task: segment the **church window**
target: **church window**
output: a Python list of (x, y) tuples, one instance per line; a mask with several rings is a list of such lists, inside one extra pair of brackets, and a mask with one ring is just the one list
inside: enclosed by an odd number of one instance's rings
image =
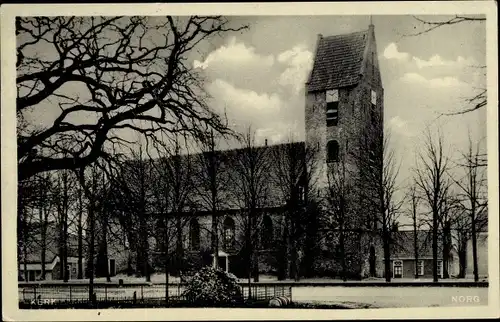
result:
[(338, 90), (334, 89), (336, 90), (328, 90), (326, 93), (326, 112), (327, 126), (334, 126), (338, 125), (338, 116), (339, 98), (339, 94)]
[(327, 147), (327, 162), (338, 162), (339, 160), (339, 144), (336, 140), (332, 140), (328, 142)]

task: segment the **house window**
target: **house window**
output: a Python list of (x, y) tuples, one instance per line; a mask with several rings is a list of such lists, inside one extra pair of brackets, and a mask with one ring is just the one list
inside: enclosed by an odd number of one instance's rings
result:
[(373, 90), (371, 90), (371, 108), (370, 112), (371, 120), (372, 124), (375, 124), (376, 120), (376, 113), (377, 97), (377, 93)]
[(336, 140), (332, 140), (328, 142), (327, 147), (327, 162), (338, 162), (339, 160), (339, 144)]
[(234, 221), (231, 217), (227, 217), (224, 221), (223, 227), (224, 225), (223, 235), (224, 245), (226, 250), (234, 248), (235, 244), (235, 226)]
[(417, 263), (417, 275), (419, 276), (423, 276), (424, 274), (424, 262), (421, 260), (420, 259)]
[(339, 99), (339, 95), (338, 90), (329, 90), (326, 94), (326, 116), (327, 126), (334, 126), (338, 125), (338, 115)]
[(200, 246), (200, 229), (199, 224), (197, 219), (193, 218), (190, 222), (190, 249), (193, 250), (198, 250)]
[(263, 217), (261, 241), (261, 246), (262, 244), (263, 249), (267, 249), (272, 248), (274, 235), (273, 237), (273, 226), (272, 219), (268, 216), (267, 215)]
[(403, 262), (399, 260), (395, 261), (394, 260), (393, 266), (394, 278), (402, 278), (403, 276)]
[(437, 265), (437, 275), (442, 278), (443, 268), (443, 264), (442, 260), (438, 260)]

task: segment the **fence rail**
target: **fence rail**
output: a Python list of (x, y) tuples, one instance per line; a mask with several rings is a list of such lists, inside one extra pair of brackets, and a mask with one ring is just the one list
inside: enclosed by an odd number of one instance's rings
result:
[[(140, 303), (163, 302), (167, 306), (167, 299), (166, 292), (167, 288), (165, 284), (141, 285), (94, 285), (93, 290), (93, 298), (89, 298), (89, 285), (64, 285), (63, 286), (27, 285), (19, 286), (19, 303), (26, 305), (55, 305), (62, 304), (67, 305), (89, 303)], [(285, 296), (291, 299), (292, 293), (292, 287), (283, 285), (263, 285), (254, 284), (250, 285), (240, 285), (244, 300), (257, 301), (266, 301), (279, 296)], [(185, 284), (168, 285), (168, 302), (188, 302), (187, 298), (184, 296)]]

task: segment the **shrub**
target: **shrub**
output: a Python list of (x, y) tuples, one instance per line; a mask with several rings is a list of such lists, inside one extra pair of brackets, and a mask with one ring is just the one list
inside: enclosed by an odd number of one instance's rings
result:
[(233, 274), (225, 272), (218, 268), (214, 268), (209, 266), (205, 266), (188, 281), (184, 294), (189, 301), (201, 306), (231, 306), (242, 302), (243, 298), (241, 288), (238, 284), (238, 280)]

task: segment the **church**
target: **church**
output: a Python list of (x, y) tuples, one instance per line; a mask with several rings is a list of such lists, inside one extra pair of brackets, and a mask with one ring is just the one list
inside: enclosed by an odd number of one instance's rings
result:
[[(295, 273), (304, 276), (320, 276), (339, 277), (342, 273), (356, 279), (371, 276), (383, 276), (383, 258), (380, 242), (376, 235), (376, 215), (368, 206), (363, 208), (366, 214), (357, 214), (353, 224), (357, 230), (356, 236), (350, 235), (346, 244), (350, 249), (341, 253), (347, 262), (349, 272), (340, 273), (336, 237), (326, 234), (308, 204), (313, 198), (305, 193), (313, 181), (316, 188), (315, 199), (322, 198), (328, 189), (328, 173), (342, 161), (351, 173), (356, 173), (357, 163), (351, 152), (362, 153), (369, 157), (373, 153), (365, 148), (383, 140), (383, 99), (384, 95), (379, 68), (374, 26), (371, 22), (367, 30), (345, 34), (326, 36), (318, 35), (312, 68), (305, 86), (305, 142), (298, 142), (257, 147), (261, 157), (266, 160), (264, 180), (258, 185), (266, 185), (265, 196), (259, 198), (253, 216), (258, 217), (252, 229), (255, 233), (253, 273), (276, 275), (288, 278)], [(240, 277), (248, 277), (247, 228), (249, 224), (247, 204), (238, 198), (246, 192), (238, 189), (238, 170), (245, 148), (226, 151), (216, 151), (217, 158), (223, 159), (225, 172), (230, 178), (226, 184), (227, 192), (218, 207), (215, 225), (213, 211), (199, 206), (198, 210), (186, 212), (186, 221), (182, 235), (185, 255), (192, 268), (218, 262), (220, 267)], [(304, 157), (304, 151), (314, 150), (314, 167), (305, 169), (290, 190), (279, 176), (284, 174), (278, 168), (287, 162), (278, 159), (284, 150), (297, 152)], [(302, 234), (295, 235), (290, 218), (290, 203), (299, 212), (298, 216), (307, 223), (302, 229)], [(154, 267), (163, 267), (162, 232), (158, 231), (157, 237), (151, 240), (150, 246), (157, 245)], [(377, 129), (365, 139), (373, 142), (363, 146), (359, 138), (367, 127)], [(195, 191), (189, 199), (196, 205), (204, 202)], [(217, 248), (213, 246), (212, 227), (217, 227)], [(174, 237), (168, 252), (175, 252), (176, 242)], [(213, 249), (218, 249), (218, 261), (213, 261)]]
[[(97, 245), (96, 254), (105, 254), (104, 265), (111, 276), (122, 273), (142, 275), (168, 271), (175, 276), (181, 271), (195, 271), (205, 265), (217, 265), (241, 278), (250, 276), (271, 275), (282, 279), (319, 276), (354, 279), (383, 275), (383, 257), (380, 242), (376, 232), (376, 211), (357, 199), (358, 209), (342, 222), (350, 221), (349, 233), (344, 236), (343, 250), (339, 250), (338, 223), (326, 228), (330, 204), (324, 201), (328, 196), (332, 170), (342, 167), (348, 168), (351, 175), (359, 172), (357, 158), (361, 155), (371, 158), (373, 143), (383, 141), (383, 90), (379, 68), (374, 26), (370, 23), (366, 30), (345, 34), (324, 36), (318, 34), (314, 55), (314, 60), (304, 90), (305, 141), (219, 151), (189, 155), (173, 167), (183, 176), (178, 183), (186, 190), (183, 198), (186, 202), (178, 209), (166, 211), (150, 208), (148, 217), (140, 228), (127, 226), (118, 220), (109, 223), (108, 241)], [(219, 189), (216, 199), (210, 196), (210, 186), (203, 175), (207, 160), (217, 159)], [(157, 178), (149, 178), (148, 187), (154, 190), (164, 184)], [(97, 275), (108, 275), (96, 267)], [(346, 177), (339, 180), (342, 184), (352, 179)], [(366, 128), (377, 129), (366, 135)], [(186, 166), (188, 160), (189, 169), (180, 170)]]

